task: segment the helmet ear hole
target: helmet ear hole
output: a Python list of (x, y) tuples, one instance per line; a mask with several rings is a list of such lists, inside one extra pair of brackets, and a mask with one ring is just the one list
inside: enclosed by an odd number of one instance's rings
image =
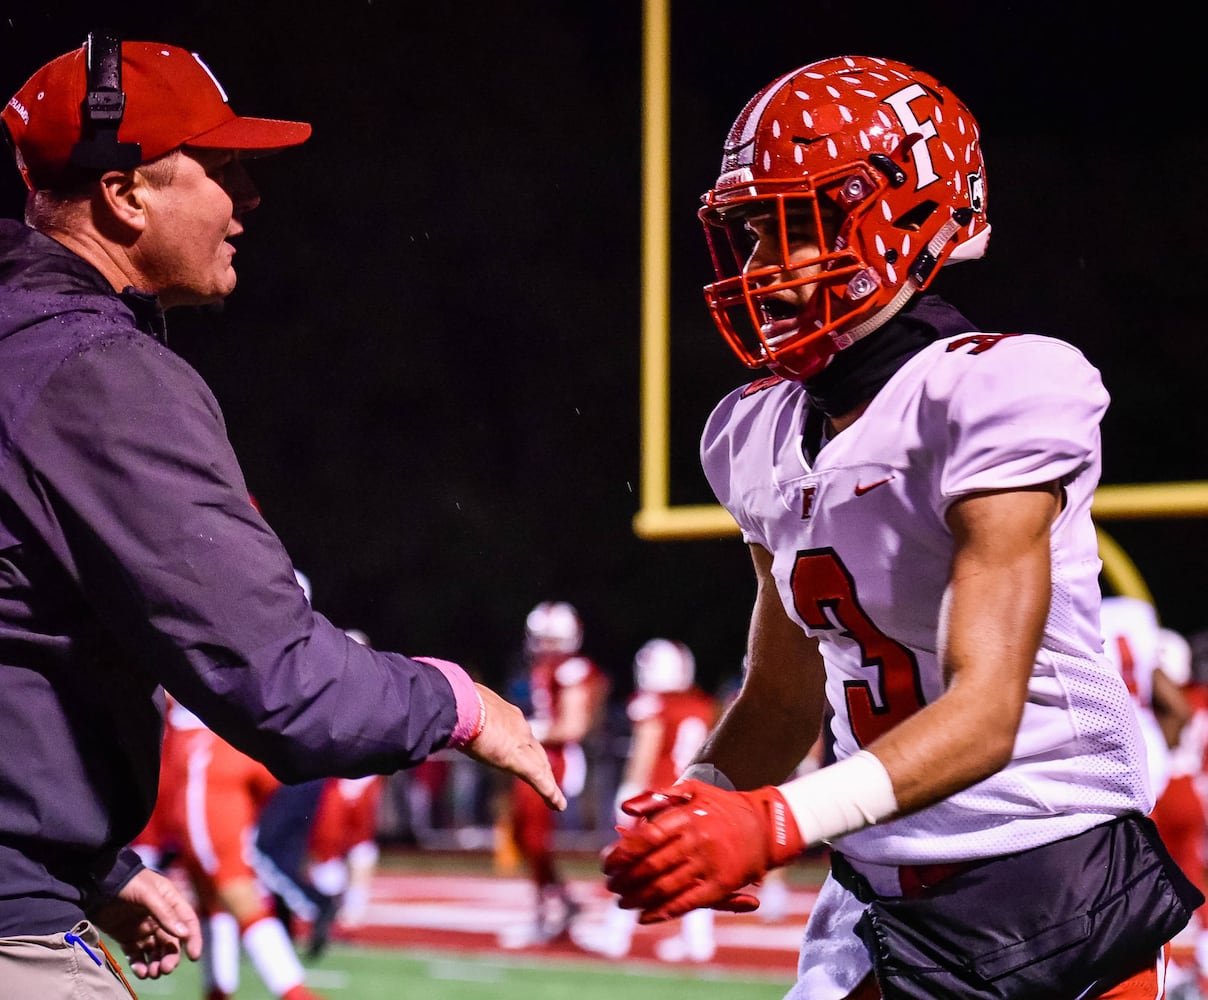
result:
[(938, 208), (938, 202), (929, 199), (918, 203), (907, 211), (894, 219), (893, 224), (895, 228), (912, 232), (918, 232)]

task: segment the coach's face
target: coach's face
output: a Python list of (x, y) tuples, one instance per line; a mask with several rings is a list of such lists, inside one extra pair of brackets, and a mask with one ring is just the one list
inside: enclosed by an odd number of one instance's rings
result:
[(259, 195), (235, 152), (224, 150), (184, 149), (159, 171), (149, 171), (144, 196), (146, 225), (136, 244), (140, 266), (164, 308), (217, 302), (231, 293), (237, 281), (232, 261), (236, 251), (230, 240), (243, 232), (242, 216), (259, 204)]

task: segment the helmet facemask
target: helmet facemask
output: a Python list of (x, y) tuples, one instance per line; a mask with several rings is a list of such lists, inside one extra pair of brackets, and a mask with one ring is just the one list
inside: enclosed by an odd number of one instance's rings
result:
[(700, 214), (718, 280), (705, 287), (705, 299), (718, 327), (734, 351), (751, 368), (769, 367), (792, 378), (807, 378), (821, 370), (845, 343), (841, 331), (876, 304), (872, 295), (882, 283), (876, 271), (865, 263), (852, 240), (860, 215), (868, 209), (879, 186), (868, 171), (843, 170), (843, 177), (819, 178), (817, 183), (793, 185), (792, 189), (776, 191), (768, 184), (722, 195), (712, 190)]

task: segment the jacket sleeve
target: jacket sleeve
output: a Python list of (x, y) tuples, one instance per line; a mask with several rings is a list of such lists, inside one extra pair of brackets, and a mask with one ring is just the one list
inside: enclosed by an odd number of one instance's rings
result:
[(138, 854), (129, 847), (122, 847), (112, 859), (112, 863), (107, 869), (97, 872), (83, 902), (86, 911), (91, 911), (94, 907), (102, 905), (114, 899), (125, 886), (144, 866)]
[(231, 744), (265, 763), (282, 781), (295, 782), (319, 776), (386, 773), (414, 764), (444, 745), (477, 709), (475, 691), (461, 669), (362, 647), (310, 607), (283, 546), (252, 505), (215, 399), (192, 368), (151, 337), (139, 335), (93, 346), (70, 357), (44, 387), (13, 444), (24, 466), (28, 491), (20, 500), (95, 617), (130, 657)]

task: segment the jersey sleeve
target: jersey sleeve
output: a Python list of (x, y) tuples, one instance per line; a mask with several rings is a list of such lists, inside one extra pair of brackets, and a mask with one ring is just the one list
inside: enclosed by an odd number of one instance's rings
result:
[(1067, 483), (1095, 464), (1099, 446), (1099, 425), (1110, 400), (1098, 372), (1073, 346), (1051, 338), (1027, 335), (1001, 338), (983, 350), (952, 345), (953, 375), (942, 427), (932, 426), (931, 434), (944, 439), (930, 442), (937, 454), (946, 455), (940, 477), (940, 492), (945, 502), (979, 491), (1021, 488), (1053, 481)]
[(714, 409), (705, 425), (700, 444), (700, 453), (702, 469), (719, 504), (727, 510), (740, 527), (744, 542), (761, 544), (767, 547), (767, 542), (756, 526), (755, 520), (747, 515), (742, 500), (743, 495), (742, 472), (745, 464), (750, 464), (752, 449), (746, 448), (754, 408), (743, 406), (744, 390), (736, 390), (725, 397)]

